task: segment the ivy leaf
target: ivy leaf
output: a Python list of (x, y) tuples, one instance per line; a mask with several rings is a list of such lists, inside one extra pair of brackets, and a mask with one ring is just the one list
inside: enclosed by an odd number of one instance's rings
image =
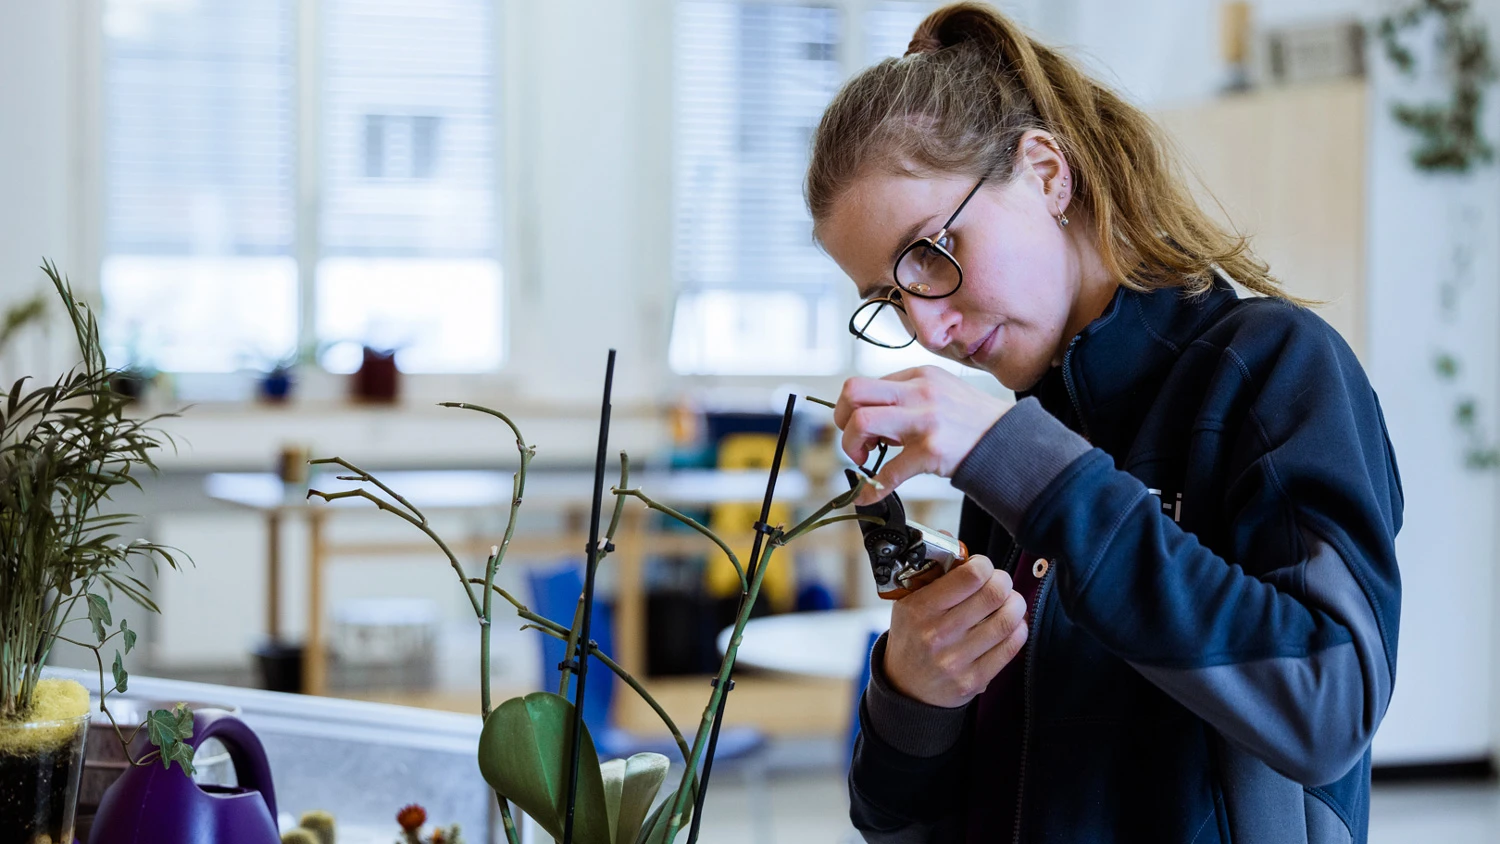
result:
[(122, 636), (125, 652), (127, 655), (135, 645), (137, 638), (137, 633), (133, 630), (128, 629), (126, 625), (126, 620), (122, 618), (119, 629)]
[(1455, 420), (1461, 426), (1470, 426), (1474, 424), (1476, 416), (1476, 405), (1473, 399), (1465, 399), (1458, 402), (1455, 408)]
[(87, 593), (86, 598), (88, 605), (88, 617), (93, 626), (96, 639), (102, 644), (107, 637), (106, 628), (113, 623), (108, 603), (105, 598), (93, 593)]
[(117, 692), (123, 693), (127, 691), (128, 674), (125, 669), (120, 651), (116, 650), (112, 670)]
[(184, 704), (178, 704), (174, 710), (152, 710), (147, 717), (147, 729), (149, 742), (158, 748), (164, 768), (169, 768), (172, 761), (177, 761), (187, 776), (194, 774), (193, 759), (193, 748), (183, 743), (185, 739), (191, 738), (193, 733), (193, 716)]

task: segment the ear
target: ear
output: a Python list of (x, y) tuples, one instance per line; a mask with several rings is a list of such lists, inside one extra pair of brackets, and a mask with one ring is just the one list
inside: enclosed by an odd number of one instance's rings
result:
[(1068, 163), (1054, 137), (1047, 132), (1033, 129), (1026, 132), (1019, 141), (1020, 161), (1046, 200), (1049, 214), (1056, 216), (1065, 212), (1073, 195), (1073, 180)]

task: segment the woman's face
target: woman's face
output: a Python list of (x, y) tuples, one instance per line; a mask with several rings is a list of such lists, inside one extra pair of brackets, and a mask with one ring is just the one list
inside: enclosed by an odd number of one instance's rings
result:
[[(1039, 170), (1023, 164), (1019, 175), (1007, 183), (985, 182), (952, 225), (950, 249), (963, 269), (963, 284), (953, 296), (935, 300), (903, 295), (901, 299), (918, 342), (931, 352), (990, 373), (1011, 390), (1030, 389), (1058, 361), (1067, 344), (1080, 286), (1080, 266), (1075, 244), (1055, 216), (1066, 203), (1066, 170)], [(892, 267), (896, 257), (914, 238), (935, 235), (976, 184), (973, 178), (872, 173), (857, 180), (837, 203), (818, 231), (825, 249), (856, 284), (862, 298), (889, 294), (893, 288)]]

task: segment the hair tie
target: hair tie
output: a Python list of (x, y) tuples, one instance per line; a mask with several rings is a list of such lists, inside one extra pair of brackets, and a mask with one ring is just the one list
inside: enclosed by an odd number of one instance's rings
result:
[(940, 40), (930, 35), (916, 35), (909, 43), (905, 56), (922, 53), (932, 53), (940, 50), (943, 46)]

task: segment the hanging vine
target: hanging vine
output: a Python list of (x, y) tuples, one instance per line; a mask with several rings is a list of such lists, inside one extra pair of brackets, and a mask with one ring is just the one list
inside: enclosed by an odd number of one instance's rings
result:
[(1471, 16), (1471, 0), (1424, 0), (1383, 18), (1377, 30), (1387, 57), (1404, 75), (1415, 76), (1417, 64), (1415, 55), (1401, 40), (1401, 35), (1435, 16), (1439, 22), (1438, 48), (1453, 86), (1446, 101), (1418, 103), (1393, 102), (1392, 113), (1397, 122), (1415, 132), (1419, 139), (1411, 154), (1414, 164), (1422, 171), (1468, 172), (1477, 163), (1491, 162), (1495, 149), (1479, 128), (1486, 88), (1497, 77), (1485, 27)]
[[(1393, 119), (1418, 135), (1410, 156), (1415, 167), (1423, 172), (1463, 174), (1494, 159), (1494, 148), (1480, 124), (1487, 87), (1497, 78), (1485, 27), (1472, 17), (1471, 0), (1422, 0), (1382, 19), (1377, 30), (1387, 58), (1405, 76), (1416, 76), (1417, 58), (1400, 36), (1435, 17), (1440, 28), (1436, 47), (1452, 87), (1446, 100), (1420, 103), (1396, 102), (1392, 104)], [(1449, 268), (1439, 287), (1440, 318), (1448, 326), (1456, 326), (1462, 297), (1473, 282), (1473, 252), (1477, 238), (1478, 210), (1467, 203), (1451, 208), (1448, 230), (1453, 233)], [(1474, 469), (1500, 468), (1500, 447), (1482, 423), (1478, 399), (1470, 393), (1460, 392), (1455, 400), (1452, 421), (1462, 435), (1465, 465)], [(1457, 387), (1464, 369), (1460, 356), (1452, 350), (1439, 350), (1433, 359), (1437, 377)]]

